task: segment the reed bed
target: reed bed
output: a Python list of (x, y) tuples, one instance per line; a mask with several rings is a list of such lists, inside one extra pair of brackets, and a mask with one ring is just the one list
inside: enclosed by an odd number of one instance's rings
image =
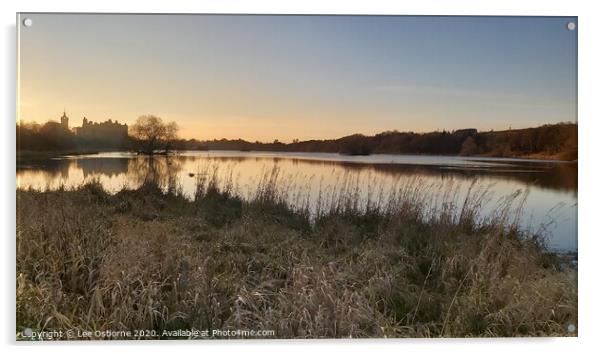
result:
[[(319, 189), (317, 199), (276, 168), (263, 171), (253, 193), (243, 196), (234, 176), (219, 174), (217, 168), (207, 166), (197, 172), (195, 197), (186, 198), (176, 180), (169, 179), (164, 186), (149, 178), (136, 188), (109, 194), (94, 180), (76, 188), (42, 191), (17, 189), (17, 338), (25, 327), (37, 330), (139, 330), (212, 329), (274, 330), (276, 338), (570, 336), (567, 326), (577, 324), (576, 270), (563, 266), (561, 258), (545, 249), (545, 238), (519, 228), (526, 191), (520, 191), (495, 201), (489, 189), (475, 181), (466, 192), (451, 180), (429, 185), (418, 178), (397, 180), (386, 186), (373, 185), (360, 190), (366, 180), (353, 175), (341, 176), (335, 188)], [(481, 215), (485, 203), (497, 203), (494, 213)]]

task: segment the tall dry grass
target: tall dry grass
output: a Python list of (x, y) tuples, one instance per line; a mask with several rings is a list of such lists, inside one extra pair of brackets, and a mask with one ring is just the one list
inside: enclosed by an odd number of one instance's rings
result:
[(289, 188), (277, 169), (265, 171), (252, 198), (243, 198), (232, 181), (219, 181), (215, 169), (198, 172), (195, 198), (189, 201), (176, 186), (166, 189), (151, 183), (110, 196), (95, 182), (70, 190), (45, 191), (17, 190), (17, 332), (27, 327), (42, 330), (201, 329), (274, 329), (278, 338), (528, 336), (566, 336), (568, 324), (577, 324), (577, 294), (575, 270), (562, 268), (559, 258), (547, 251), (541, 237), (524, 232), (518, 227), (524, 193), (516, 193), (498, 202), (499, 208), (491, 215), (481, 215), (482, 206), (492, 198), (487, 187), (474, 183), (465, 195), (452, 183), (426, 186), (420, 179), (399, 181), (391, 191), (372, 185), (367, 196), (359, 194), (359, 181), (347, 175), (335, 189), (322, 192), (314, 206), (305, 192)]

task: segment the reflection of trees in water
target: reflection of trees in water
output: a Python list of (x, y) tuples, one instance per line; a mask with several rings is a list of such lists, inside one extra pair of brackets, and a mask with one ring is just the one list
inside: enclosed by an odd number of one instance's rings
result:
[(516, 181), (527, 184), (532, 184), (544, 188), (556, 190), (577, 192), (577, 164), (571, 163), (515, 163), (508, 165), (489, 167), (445, 166), (386, 164), (377, 164), (371, 165), (348, 163), (342, 163), (347, 169), (354, 170), (371, 169), (378, 172), (399, 175), (421, 175), (475, 179), (485, 178), (493, 180)]
[(577, 163), (564, 163), (517, 161), (504, 161), (499, 166), (481, 167), (395, 164), (374, 164), (275, 157), (201, 156), (142, 156), (123, 158), (83, 158), (74, 160), (66, 159), (52, 159), (40, 164), (18, 166), (17, 171), (38, 170), (44, 171), (52, 178), (60, 177), (64, 179), (68, 179), (70, 166), (75, 166), (82, 169), (85, 177), (89, 175), (102, 175), (113, 176), (127, 172), (127, 180), (134, 186), (152, 182), (164, 188), (177, 184), (176, 177), (186, 163), (229, 164), (235, 164), (247, 161), (280, 163), (287, 160), (293, 165), (310, 165), (327, 168), (342, 167), (349, 172), (371, 171), (401, 177), (419, 175), (446, 178), (450, 177), (472, 179), (486, 178), (491, 180), (520, 182), (554, 190), (576, 192), (578, 168)]
[[(421, 175), (445, 178), (452, 177), (469, 179), (480, 178), (509, 181), (516, 181), (549, 189), (577, 192), (577, 175), (578, 167), (576, 163), (537, 162), (523, 161), (504, 161), (499, 166), (483, 167), (403, 164), (378, 163), (374, 164), (290, 158), (292, 165), (304, 164), (327, 167), (334, 167), (341, 166), (350, 172), (371, 171), (399, 176)], [(248, 159), (244, 157), (211, 156), (202, 158), (220, 162), (241, 162)], [(251, 157), (255, 162), (270, 161), (276, 164), (285, 159), (280, 157)], [(490, 163), (493, 161), (485, 161)]]
[(457, 177), (469, 179), (482, 178), (515, 182), (516, 181), (527, 184), (532, 184), (544, 188), (556, 190), (571, 191), (576, 192), (577, 188), (577, 164), (569, 163), (546, 163), (538, 164), (528, 163), (526, 164), (515, 164), (508, 166), (478, 168), (474, 168), (461, 166), (448, 167), (442, 166), (414, 166), (392, 165), (374, 165), (373, 168), (378, 171), (396, 174), (409, 174), (438, 175), (448, 177)]
[(49, 159), (41, 163), (36, 162), (35, 164), (17, 164), (17, 175), (19, 172), (32, 171), (39, 171), (43, 172), (50, 178), (55, 178), (59, 177), (62, 179), (67, 179), (69, 176), (69, 168), (75, 162), (71, 160), (61, 159)]
[(133, 158), (128, 161), (128, 180), (133, 182), (136, 186), (149, 185), (155, 185), (161, 188), (176, 188), (178, 182), (177, 175), (181, 170), (182, 166), (186, 159), (180, 156), (140, 156)]

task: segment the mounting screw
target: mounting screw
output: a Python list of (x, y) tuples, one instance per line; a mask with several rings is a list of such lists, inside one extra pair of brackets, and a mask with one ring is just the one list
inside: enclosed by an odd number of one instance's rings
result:
[(573, 22), (569, 22), (568, 24), (567, 22), (567, 28), (570, 32), (571, 31), (575, 30), (576, 26), (577, 25)]

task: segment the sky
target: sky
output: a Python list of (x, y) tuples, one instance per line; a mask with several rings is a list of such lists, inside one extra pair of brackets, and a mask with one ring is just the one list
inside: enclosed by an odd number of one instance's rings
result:
[(31, 18), (34, 24), (28, 28), (19, 23), (18, 60), (18, 120), (42, 122), (59, 119), (65, 109), (70, 119), (70, 126), (80, 126), (84, 116), (93, 121), (117, 120), (131, 125), (140, 115), (151, 114), (179, 124), (181, 137), (202, 139), (241, 138), (252, 141), (327, 139), (358, 133), (370, 135), (389, 130), (420, 132), (469, 128), (484, 130), (516, 129), (563, 121), (576, 121), (577, 30), (569, 31), (566, 24), (577, 19), (569, 17), (426, 17), (404, 16), (314, 16), (25, 14), (20, 19)]

